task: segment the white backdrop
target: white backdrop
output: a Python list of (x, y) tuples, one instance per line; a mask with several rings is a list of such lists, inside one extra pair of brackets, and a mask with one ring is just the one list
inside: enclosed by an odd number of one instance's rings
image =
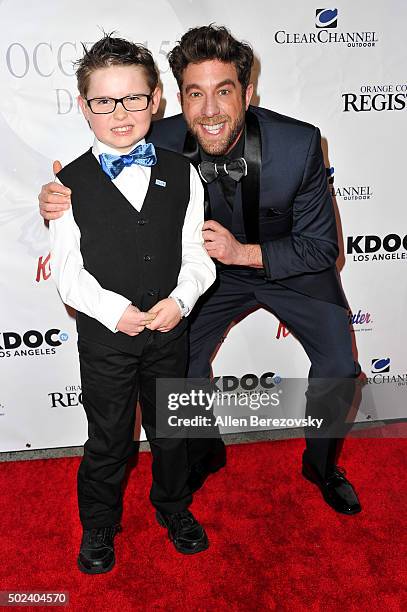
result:
[[(228, 25), (236, 37), (252, 42), (258, 63), (255, 103), (318, 125), (323, 136), (324, 154), (344, 246), (338, 265), (353, 313), (353, 327), (360, 363), (370, 381), (358, 420), (406, 416), (406, 349), (403, 341), (407, 280), (405, 271), (407, 254), (405, 195), (404, 191), (407, 95), (406, 62), (407, 5), (401, 0), (344, 0), (326, 10), (310, 0), (253, 0), (249, 3), (226, 0), (156, 0), (152, 5), (140, 0), (120, 0), (120, 10), (109, 0), (87, 3), (77, 0), (30, 2), (22, 0), (0, 0), (2, 35), (0, 43), (0, 133), (3, 154), (0, 170), (1, 293), (0, 364), (0, 451), (78, 445), (86, 439), (86, 421), (81, 405), (74, 318), (66, 311), (49, 276), (48, 233), (37, 212), (37, 196), (41, 184), (52, 178), (51, 161), (58, 157), (64, 164), (85, 151), (93, 139), (78, 111), (72, 61), (81, 55), (81, 41), (88, 44), (100, 38), (102, 29), (148, 45), (159, 64), (164, 91), (165, 116), (179, 112), (175, 84), (165, 56), (187, 28), (212, 22)], [(284, 377), (306, 377), (310, 363), (296, 340), (281, 329), (277, 320), (265, 311), (256, 311), (232, 329), (213, 362), (215, 375), (241, 375), (273, 371)]]

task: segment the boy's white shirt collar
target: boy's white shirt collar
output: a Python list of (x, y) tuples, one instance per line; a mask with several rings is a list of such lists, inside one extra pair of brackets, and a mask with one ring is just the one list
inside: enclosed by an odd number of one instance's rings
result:
[[(92, 147), (92, 151), (98, 160), (100, 154), (105, 153), (116, 155), (123, 155), (127, 154), (119, 150), (105, 144), (100, 141), (95, 137), (94, 142)], [(138, 146), (145, 143), (145, 138), (142, 139), (130, 147), (129, 152)]]

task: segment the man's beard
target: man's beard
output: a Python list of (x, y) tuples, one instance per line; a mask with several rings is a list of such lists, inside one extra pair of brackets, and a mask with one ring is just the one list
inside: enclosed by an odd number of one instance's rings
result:
[[(219, 115), (215, 117), (210, 117), (200, 116), (196, 118), (191, 122), (187, 121), (189, 129), (198, 141), (199, 144), (204, 151), (210, 155), (225, 155), (234, 143), (243, 129), (245, 121), (245, 111), (243, 107), (241, 112), (233, 123), (228, 115)], [(209, 136), (207, 138), (203, 135), (201, 130), (197, 126), (202, 124), (207, 125), (216, 125), (221, 123), (226, 123), (229, 128), (228, 133), (223, 137), (216, 141)]]

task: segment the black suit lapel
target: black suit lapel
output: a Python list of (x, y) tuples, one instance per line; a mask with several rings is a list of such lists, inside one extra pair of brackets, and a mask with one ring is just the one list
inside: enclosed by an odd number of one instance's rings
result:
[[(183, 155), (189, 159), (190, 163), (192, 163), (196, 169), (201, 161), (198, 142), (189, 130), (187, 130), (184, 142), (183, 151)], [(207, 186), (204, 182), (203, 184), (204, 192), (204, 214), (206, 220), (211, 218), (211, 210), (209, 196)]]
[(183, 149), (183, 155), (188, 158), (191, 163), (196, 167), (200, 163), (199, 147), (198, 143), (195, 138), (189, 130), (187, 130), (185, 137)]
[(259, 244), (259, 213), (261, 165), (262, 159), (260, 126), (257, 117), (251, 111), (247, 111), (245, 125), (245, 140), (244, 155), (247, 165), (247, 175), (241, 180), (242, 190), (242, 209), (246, 236), (248, 243)]

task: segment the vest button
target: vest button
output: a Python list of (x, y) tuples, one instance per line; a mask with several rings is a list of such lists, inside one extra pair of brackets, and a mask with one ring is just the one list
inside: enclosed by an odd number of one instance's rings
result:
[(137, 221), (138, 225), (145, 225), (146, 221), (143, 219)]
[(154, 297), (156, 294), (157, 293), (153, 290), (149, 290), (148, 292), (148, 296)]
[(146, 262), (150, 262), (152, 260), (151, 256), (147, 255), (144, 256), (144, 261)]

